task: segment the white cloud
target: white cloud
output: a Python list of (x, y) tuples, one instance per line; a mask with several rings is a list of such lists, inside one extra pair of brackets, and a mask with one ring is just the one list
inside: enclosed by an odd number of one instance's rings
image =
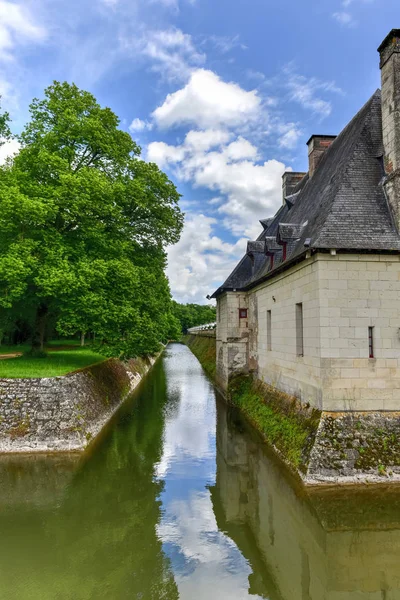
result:
[(185, 145), (196, 149), (205, 151), (211, 148), (228, 142), (232, 136), (227, 130), (213, 129), (209, 129), (207, 130), (193, 130), (188, 132), (185, 138)]
[(182, 147), (177, 146), (177, 147), (168, 145), (164, 142), (153, 142), (148, 146), (147, 155), (147, 159), (149, 162), (153, 162), (157, 164), (161, 169), (170, 163), (177, 163), (184, 159), (185, 153), (185, 149)]
[(258, 152), (256, 147), (243, 137), (239, 136), (236, 140), (231, 143), (223, 150), (223, 154), (227, 159), (232, 161), (236, 161), (244, 159), (251, 159), (256, 160)]
[(345, 11), (339, 11), (332, 14), (332, 17), (336, 20), (342, 25), (349, 26), (354, 26), (355, 22), (352, 16), (349, 12)]
[(36, 42), (42, 41), (46, 36), (46, 31), (42, 26), (37, 23), (26, 7), (17, 3), (9, 2), (5, 0), (0, 0), (0, 60), (10, 60), (12, 57), (12, 52), (17, 44), (21, 43)]
[(132, 132), (138, 132), (146, 130), (151, 131), (153, 127), (153, 123), (143, 120), (139, 118), (135, 118), (131, 123), (129, 126), (129, 130)]
[(20, 147), (20, 143), (16, 140), (2, 141), (0, 139), (0, 165), (3, 165), (6, 161), (7, 158), (11, 157), (19, 152)]
[(193, 68), (203, 64), (205, 60), (205, 55), (197, 51), (193, 43), (190, 35), (184, 33), (179, 29), (175, 28), (171, 28), (166, 30), (144, 31), (140, 39), (129, 42), (145, 56), (153, 61), (152, 69), (160, 73), (166, 78), (184, 80), (188, 78)]
[(297, 145), (298, 141), (302, 134), (302, 131), (298, 128), (296, 124), (291, 123), (286, 126), (288, 127), (283, 127), (282, 130), (283, 135), (279, 138), (278, 143), (281, 148), (288, 149), (293, 149)]
[(187, 213), (185, 223), (180, 241), (168, 249), (168, 264), (167, 271), (173, 295), (180, 302), (197, 302), (202, 304), (207, 302), (205, 296), (212, 293), (227, 276), (244, 252), (246, 240), (242, 239), (235, 244), (230, 244), (222, 241), (213, 231), (217, 223), (217, 219), (201, 214)]
[(181, 89), (167, 96), (163, 104), (153, 112), (153, 116), (159, 127), (166, 128), (184, 124), (194, 124), (200, 128), (216, 127), (222, 124), (229, 126), (235, 126), (245, 123), (259, 114), (261, 101), (256, 91), (247, 91), (243, 89), (236, 83), (226, 83), (212, 71), (203, 69), (198, 69), (191, 73), (189, 82)]
[(333, 13), (332, 16), (340, 25), (353, 28), (357, 26), (357, 21), (354, 17), (352, 13), (350, 13), (348, 9), (353, 5), (358, 3), (367, 4), (371, 4), (376, 0), (342, 0), (341, 5), (343, 10), (339, 10)]
[(221, 201), (216, 211), (222, 216), (224, 225), (235, 235), (253, 237), (257, 236), (260, 229), (258, 220), (274, 214), (281, 201), (281, 177), (285, 168), (284, 164), (276, 160), (257, 163), (258, 149), (241, 135), (229, 143), (221, 142), (217, 147), (205, 148), (188, 144), (192, 132), (189, 132), (183, 144), (178, 146), (169, 145), (162, 142), (154, 142), (148, 145), (148, 159), (158, 164), (161, 168), (170, 167), (178, 179), (189, 182), (195, 187), (203, 187), (221, 194)]
[(290, 100), (299, 103), (303, 108), (321, 116), (322, 118), (327, 117), (331, 113), (332, 107), (331, 102), (321, 97), (321, 93), (330, 93), (343, 94), (343, 91), (332, 81), (322, 81), (314, 77), (308, 78), (306, 76), (296, 73), (292, 64), (288, 64), (284, 69), (285, 85), (289, 91), (290, 96)]
[(211, 35), (207, 37), (205, 41), (210, 43), (218, 50), (224, 54), (229, 52), (235, 48), (238, 48), (242, 50), (246, 50), (247, 46), (241, 42), (239, 34), (232, 36), (225, 36)]

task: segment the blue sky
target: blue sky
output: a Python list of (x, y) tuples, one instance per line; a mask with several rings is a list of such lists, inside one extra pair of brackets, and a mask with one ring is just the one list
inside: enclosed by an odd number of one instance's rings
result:
[[(312, 133), (337, 134), (380, 84), (377, 47), (391, 28), (400, 26), (400, 9), (398, 0), (160, 0), (0, 0), (0, 90), (3, 107), (10, 111), (16, 133), (28, 118), (28, 103), (55, 79), (72, 81), (95, 94), (100, 103), (111, 107), (141, 146), (144, 158), (158, 163), (178, 185), (187, 219), (180, 243), (169, 249), (168, 273), (174, 297), (180, 301), (202, 303), (227, 276), (243, 252), (247, 239), (255, 239), (260, 230), (258, 220), (272, 215), (281, 203), (281, 176), (285, 169), (307, 170), (306, 142)], [(0, 160), (16, 146), (2, 146)]]

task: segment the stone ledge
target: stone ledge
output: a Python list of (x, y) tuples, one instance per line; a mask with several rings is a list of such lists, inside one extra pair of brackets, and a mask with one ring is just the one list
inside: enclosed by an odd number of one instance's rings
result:
[(374, 411), (376, 412), (349, 412), (335, 413), (323, 412), (305, 476), (304, 480), (307, 485), (334, 484), (384, 483), (400, 481), (400, 412)]
[(0, 453), (73, 452), (82, 451), (99, 432), (124, 401), (133, 391), (158, 358), (149, 357), (145, 359), (133, 359), (125, 363), (113, 358), (70, 374), (51, 378), (23, 379), (0, 379)]

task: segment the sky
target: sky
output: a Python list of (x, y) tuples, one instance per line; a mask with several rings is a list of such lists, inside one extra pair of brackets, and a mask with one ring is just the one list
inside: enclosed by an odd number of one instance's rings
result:
[[(185, 214), (185, 224), (180, 241), (168, 250), (168, 273), (173, 297), (180, 302), (207, 303), (206, 297), (223, 282), (245, 251), (247, 240), (256, 238), (262, 229), (258, 221), (273, 215), (281, 204), (281, 178), (284, 170), (307, 171), (307, 141), (312, 134), (337, 134), (380, 85), (377, 47), (392, 28), (400, 27), (400, 0), (13, 0), (0, 0), (0, 91), (3, 109), (9, 110), (17, 134), (29, 118), (28, 106), (33, 97), (43, 97), (43, 91), (53, 80), (73, 82), (94, 94), (101, 105), (108, 106), (120, 117), (121, 125), (141, 145), (143, 158), (157, 163), (175, 183), (181, 195), (180, 205)], [(17, 147), (14, 142), (0, 148), (0, 161)]]

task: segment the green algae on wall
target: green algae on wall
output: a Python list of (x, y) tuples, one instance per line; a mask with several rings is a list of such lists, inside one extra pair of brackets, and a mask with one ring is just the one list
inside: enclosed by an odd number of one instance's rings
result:
[(214, 380), (216, 375), (216, 341), (215, 337), (206, 337), (194, 335), (185, 335), (183, 341), (190, 349), (197, 358), (209, 376)]
[(321, 416), (321, 411), (303, 405), (295, 398), (283, 393), (248, 375), (242, 375), (234, 378), (230, 381), (228, 389), (228, 398), (230, 402), (239, 408), (262, 435), (267, 442), (274, 447), (291, 467), (304, 473), (307, 471), (310, 456), (315, 440)]

